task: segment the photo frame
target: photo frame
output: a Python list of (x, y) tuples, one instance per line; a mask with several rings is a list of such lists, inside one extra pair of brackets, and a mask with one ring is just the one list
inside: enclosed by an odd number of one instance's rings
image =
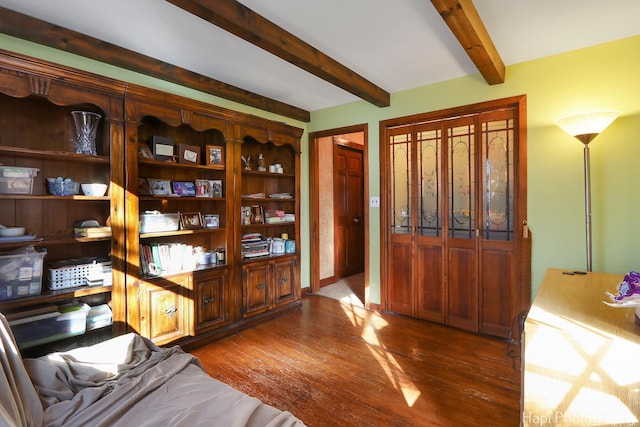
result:
[(138, 189), (139, 195), (146, 196), (153, 195), (150, 185), (146, 178), (138, 178)]
[(196, 193), (196, 197), (211, 197), (211, 188), (210, 181), (206, 179), (196, 179), (195, 182)]
[(205, 214), (204, 217), (204, 224), (205, 228), (219, 228), (220, 226), (220, 219), (218, 214)]
[(210, 189), (210, 197), (215, 198), (222, 198), (223, 196), (223, 184), (222, 180), (209, 180)]
[(173, 194), (177, 196), (190, 197), (196, 196), (196, 187), (194, 181), (173, 181), (172, 184), (173, 190)]
[(222, 146), (210, 145), (206, 145), (206, 165), (211, 167), (220, 169), (224, 169), (224, 147)]
[(180, 227), (183, 229), (196, 229), (204, 227), (202, 216), (200, 212), (186, 213), (180, 212)]
[(146, 178), (151, 191), (151, 194), (155, 196), (171, 196), (171, 188), (170, 181), (165, 179), (160, 179)]
[(200, 164), (200, 147), (196, 145), (181, 144), (177, 144), (178, 158), (178, 162), (182, 164), (191, 164), (196, 165)]
[(174, 142), (172, 138), (159, 136), (153, 136), (151, 145), (153, 156), (155, 160), (162, 161), (174, 161)]
[(149, 146), (145, 144), (141, 143), (139, 143), (137, 148), (138, 152), (138, 156), (140, 159), (149, 160), (154, 160), (154, 157), (152, 152)]

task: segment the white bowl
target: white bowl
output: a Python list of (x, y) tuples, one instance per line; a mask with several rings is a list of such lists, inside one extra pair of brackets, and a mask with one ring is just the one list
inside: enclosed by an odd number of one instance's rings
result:
[(102, 196), (106, 193), (107, 189), (107, 184), (95, 183), (81, 183), (81, 188), (84, 194), (88, 196)]
[(14, 237), (21, 236), (25, 234), (25, 227), (7, 227), (5, 228), (0, 228), (0, 237)]

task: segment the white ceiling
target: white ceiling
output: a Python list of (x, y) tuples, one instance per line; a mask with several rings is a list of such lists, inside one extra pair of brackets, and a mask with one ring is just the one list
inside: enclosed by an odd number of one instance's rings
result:
[[(310, 111), (356, 101), (357, 97), (314, 76), (162, 0), (0, 0), (1, 6), (65, 27), (267, 97)], [(242, 3), (390, 93), (475, 73), (476, 69), (429, 0), (238, 0)], [(640, 34), (640, 0), (474, 0), (475, 5), (504, 63), (508, 65)]]

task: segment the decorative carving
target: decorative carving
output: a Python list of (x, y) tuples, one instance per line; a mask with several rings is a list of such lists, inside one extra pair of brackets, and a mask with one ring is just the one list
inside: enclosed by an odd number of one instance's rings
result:
[(31, 75), (29, 76), (30, 88), (32, 95), (47, 96), (49, 91), (51, 85), (51, 79), (39, 76)]
[(186, 109), (181, 109), (180, 111), (182, 123), (185, 124), (191, 125), (193, 113), (192, 111), (184, 110)]

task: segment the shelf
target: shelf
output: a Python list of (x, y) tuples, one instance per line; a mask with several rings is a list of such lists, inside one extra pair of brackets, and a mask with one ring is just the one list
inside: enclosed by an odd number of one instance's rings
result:
[(245, 170), (241, 170), (242, 175), (253, 176), (265, 177), (284, 178), (295, 178), (295, 174), (289, 173), (273, 173), (266, 171)]
[(9, 199), (14, 200), (18, 199), (35, 200), (63, 200), (86, 201), (103, 201), (110, 202), (110, 196), (92, 196), (78, 195), (66, 196), (44, 195), (37, 195), (15, 194), (0, 194), (0, 199)]
[(179, 230), (163, 232), (159, 232), (149, 233), (140, 234), (140, 239), (145, 239), (157, 237), (175, 236), (195, 234), (201, 234), (214, 232), (221, 231), (225, 231), (224, 227), (219, 228), (205, 228), (199, 229)]
[(184, 270), (176, 271), (159, 275), (141, 275), (140, 278), (147, 281), (160, 280), (166, 279), (174, 276), (188, 274), (201, 271), (213, 270), (226, 268), (228, 266), (225, 262), (224, 264), (216, 264), (198, 265), (195, 269), (191, 270)]
[(243, 223), (242, 228), (261, 227), (275, 227), (282, 226), (295, 225), (295, 221), (286, 221), (288, 222), (270, 223), (264, 223), (244, 224)]
[(164, 162), (160, 161), (139, 159), (139, 166), (147, 166), (157, 168), (195, 169), (201, 170), (214, 171), (224, 171), (224, 167), (215, 166), (209, 165), (205, 165), (197, 164), (199, 165), (172, 162), (168, 161)]
[(273, 254), (261, 256), (259, 256), (251, 258), (242, 258), (242, 262), (243, 264), (247, 264), (262, 261), (268, 261), (276, 259), (281, 259), (292, 258), (292, 259), (296, 257), (296, 253), (286, 253), (284, 254), (279, 254), (273, 255)]
[(107, 241), (111, 240), (111, 237), (89, 238), (78, 238), (70, 237), (68, 238), (37, 238), (33, 240), (26, 241), (6, 242), (0, 243), (0, 248), (11, 248), (28, 246), (59, 245), (63, 245), (77, 243), (90, 243), (103, 241)]
[(288, 202), (294, 202), (297, 200), (294, 198), (271, 198), (267, 197), (263, 198), (247, 197), (242, 197), (242, 201), (245, 202), (254, 202), (254, 203), (251, 204), (256, 204), (255, 202), (262, 202), (262, 203), (273, 202), (283, 203)]
[(62, 160), (72, 162), (76, 162), (102, 164), (108, 165), (110, 160), (108, 156), (94, 156), (82, 154), (78, 154), (73, 152), (59, 151), (37, 150), (6, 146), (0, 146), (0, 154), (9, 155), (16, 157), (29, 158), (37, 158), (51, 160)]
[(176, 200), (193, 200), (206, 202), (217, 201), (226, 201), (225, 197), (207, 197), (185, 196), (140, 196), (139, 199), (145, 201), (153, 201)]
[(35, 304), (40, 304), (50, 302), (60, 301), (75, 298), (79, 298), (93, 295), (102, 294), (111, 292), (112, 288), (111, 286), (105, 286), (87, 287), (81, 287), (57, 290), (53, 291), (44, 289), (39, 295), (29, 296), (29, 297), (0, 301), (0, 310), (3, 310), (7, 308), (17, 308), (24, 307)]

